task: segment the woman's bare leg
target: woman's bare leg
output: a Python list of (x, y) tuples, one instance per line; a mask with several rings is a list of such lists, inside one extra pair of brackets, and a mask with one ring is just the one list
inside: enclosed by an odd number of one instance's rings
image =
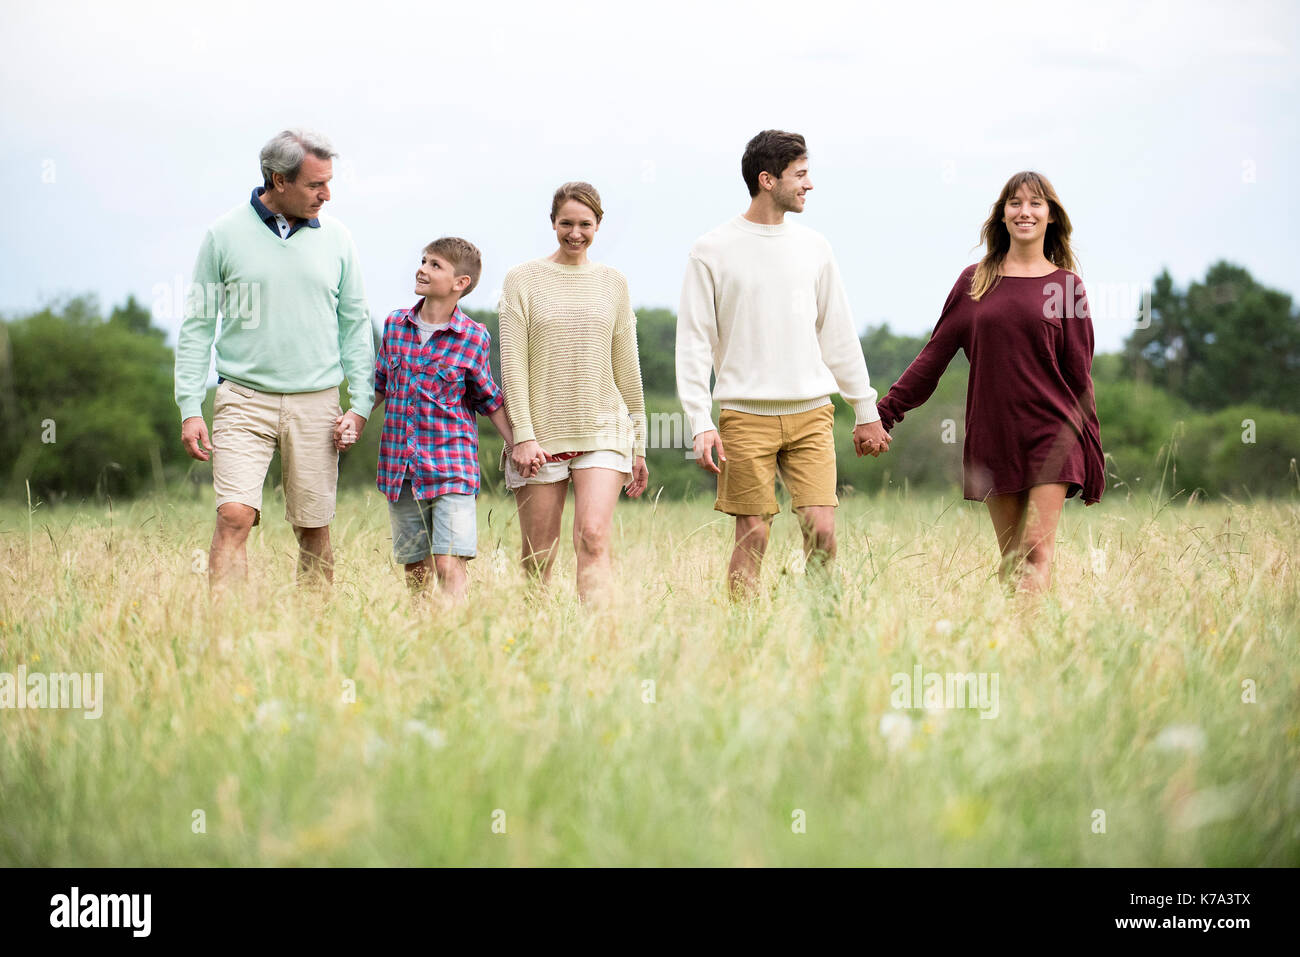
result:
[(1029, 490), (1021, 541), (1025, 559), (1025, 566), (1021, 586), (1024, 590), (1038, 592), (1046, 590), (1050, 584), (1055, 545), (1055, 537), (1068, 486), (1062, 482), (1035, 486)]
[(580, 598), (585, 602), (596, 596), (609, 584), (611, 567), (610, 536), (613, 512), (623, 485), (627, 480), (624, 473), (605, 468), (584, 468), (571, 471), (575, 496), (574, 543), (577, 560), (577, 585)]
[(565, 479), (552, 483), (527, 485), (515, 491), (522, 536), (522, 562), (525, 572), (545, 583), (549, 582), (561, 528), (562, 517), (569, 481)]
[(1003, 586), (1013, 586), (1020, 573), (1021, 553), (1021, 537), (1025, 510), (1028, 500), (1028, 493), (1018, 493), (988, 496), (986, 503), (995, 531), (1001, 556), (998, 575)]

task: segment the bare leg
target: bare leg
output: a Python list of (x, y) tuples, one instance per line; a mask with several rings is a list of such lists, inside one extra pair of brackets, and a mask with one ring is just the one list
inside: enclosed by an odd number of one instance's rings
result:
[(329, 527), (308, 528), (293, 526), (300, 547), (298, 566), (298, 582), (300, 586), (319, 583), (333, 584), (333, 558)]
[(225, 503), (217, 511), (217, 517), (209, 557), (209, 585), (212, 596), (218, 599), (224, 595), (227, 584), (232, 580), (240, 584), (247, 578), (246, 541), (258, 512), (251, 507), (236, 503)]
[(733, 601), (751, 597), (757, 590), (762, 561), (768, 543), (772, 516), (756, 515), (740, 515), (736, 517), (735, 543), (729, 567), (728, 578), (730, 595)]
[(1008, 587), (1014, 587), (1021, 571), (1021, 537), (1024, 513), (1028, 498), (1027, 493), (988, 496), (986, 503), (995, 531), (1001, 556), (998, 575), (1000, 583)]
[(418, 562), (404, 564), (405, 574), (405, 580), (409, 590), (416, 595), (422, 593), (433, 569), (433, 561), (430, 556)]
[(1036, 485), (1029, 491), (1022, 540), (1025, 558), (1025, 573), (1020, 585), (1024, 590), (1034, 592), (1046, 591), (1050, 584), (1055, 545), (1055, 537), (1068, 486), (1063, 483)]
[(836, 556), (835, 506), (808, 506), (795, 510), (803, 536), (805, 553), (808, 568), (825, 569)]
[(458, 604), (464, 601), (467, 596), (468, 588), (467, 561), (464, 557), (448, 555), (435, 555), (433, 559), (440, 587), (452, 604)]
[(557, 548), (568, 481), (564, 479), (558, 482), (525, 486), (515, 491), (522, 536), (522, 562), (525, 572), (548, 584)]
[(571, 474), (575, 496), (575, 511), (573, 535), (577, 564), (577, 586), (580, 599), (586, 602), (595, 597), (608, 586), (611, 575), (610, 535), (613, 512), (625, 479), (624, 474), (608, 468), (574, 469)]

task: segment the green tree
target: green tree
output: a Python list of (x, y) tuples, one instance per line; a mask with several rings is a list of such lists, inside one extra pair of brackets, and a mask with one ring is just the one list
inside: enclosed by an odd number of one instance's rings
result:
[(160, 331), (148, 325), (149, 314), (132, 298), (103, 321), (93, 297), (77, 297), (26, 317), (0, 324), (0, 390), (5, 410), (0, 419), (0, 460), (7, 466), (0, 475), (10, 496), (22, 496), (29, 481), (34, 494), (47, 498), (97, 494), (129, 495), (163, 483), (166, 466), (182, 455), (173, 400), (173, 354)]
[(1193, 282), (1186, 291), (1178, 291), (1166, 270), (1155, 280), (1151, 301), (1151, 321), (1148, 327), (1136, 329), (1125, 343), (1125, 356), (1133, 377), (1164, 389), (1198, 409), (1211, 410), (1248, 402), (1288, 411), (1300, 411), (1300, 392), (1295, 383), (1300, 370), (1300, 314), (1293, 310), (1290, 295), (1258, 284), (1244, 268), (1221, 261), (1210, 267), (1203, 282)]
[[(928, 334), (920, 336), (899, 335), (891, 331), (889, 323), (872, 328), (860, 339), (873, 386), (882, 397), (891, 385), (898, 379), (910, 363), (919, 353), (929, 339)], [(964, 361), (964, 357), (958, 357), (958, 362)]]

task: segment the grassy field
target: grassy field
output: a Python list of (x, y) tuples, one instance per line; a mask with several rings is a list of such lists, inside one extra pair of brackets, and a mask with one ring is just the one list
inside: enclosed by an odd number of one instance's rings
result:
[[(527, 596), (515, 560), (519, 537), (512, 500), (482, 499), (470, 605), (452, 612), (411, 602), (392, 563), (385, 503), (374, 493), (344, 496), (334, 528), (338, 581), (328, 597), (293, 587), (294, 539), (274, 501), (250, 541), (251, 587), (245, 603), (210, 610), (200, 558), (212, 533), (210, 501), (0, 510), (0, 672), (103, 672), (102, 718), (52, 709), (0, 709), (0, 865), (674, 865), (1300, 865), (1300, 581), (1300, 507), (1292, 503), (1244, 506), (1114, 499), (1086, 510), (1072, 501), (1062, 519), (1054, 592), (1040, 602), (1007, 599), (990, 583), (996, 555), (986, 513), (950, 497), (848, 497), (839, 513), (840, 559), (828, 582), (804, 575), (791, 517), (777, 519), (762, 597), (747, 607), (730, 607), (720, 586), (731, 530), (709, 502), (622, 504), (614, 525), (618, 598), (607, 612), (584, 610), (574, 599), (572, 546), (566, 547), (551, 596)], [(997, 681), (994, 709), (893, 707), (898, 675), (911, 676), (922, 673), (975, 673)]]

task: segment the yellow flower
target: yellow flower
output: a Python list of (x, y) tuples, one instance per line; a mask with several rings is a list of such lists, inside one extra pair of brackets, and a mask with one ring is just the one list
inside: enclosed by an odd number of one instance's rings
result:
[(990, 811), (990, 803), (982, 798), (972, 797), (950, 797), (940, 815), (940, 828), (947, 837), (958, 840), (967, 840), (975, 836), (981, 829)]
[(37, 664), (41, 661), (41, 657), (38, 652), (32, 658), (32, 663)]

